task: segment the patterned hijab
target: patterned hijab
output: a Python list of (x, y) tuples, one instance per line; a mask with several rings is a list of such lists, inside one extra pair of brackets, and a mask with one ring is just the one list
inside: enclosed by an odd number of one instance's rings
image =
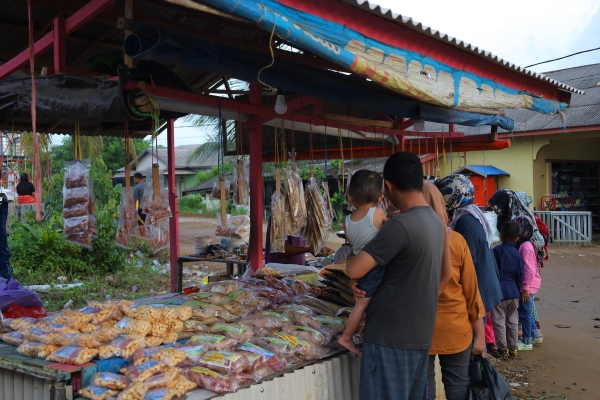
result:
[(539, 231), (535, 220), (535, 216), (528, 207), (531, 201), (525, 192), (516, 192), (506, 189), (499, 189), (492, 197), (489, 201), (489, 203), (494, 209), (498, 213), (497, 226), (498, 231), (500, 231), (505, 222), (511, 221), (518, 216), (528, 216), (533, 222), (533, 235), (538, 244), (539, 247), (543, 248), (545, 244), (543, 237)]
[(498, 214), (497, 223), (497, 228), (500, 232), (502, 227), (506, 222), (512, 221), (515, 217), (523, 215), (527, 216), (534, 220), (533, 215), (529, 209), (519, 198), (516, 193), (511, 190), (505, 189), (499, 189), (492, 197), (489, 201), (489, 203)]
[(544, 254), (545, 254), (542, 246), (540, 246), (534, 234), (537, 229), (534, 221), (530, 217), (523, 215), (513, 218), (515, 219), (511, 220), (519, 225), (519, 239), (516, 246), (520, 247), (524, 243), (528, 241), (532, 244), (536, 254), (537, 264), (539, 265), (543, 262)]
[(459, 174), (451, 174), (435, 182), (435, 185), (442, 194), (446, 209), (450, 211), (454, 211), (453, 218), (449, 226), (454, 230), (457, 223), (461, 217), (468, 214), (476, 218), (482, 226), (486, 235), (486, 240), (491, 247), (493, 239), (493, 231), (484, 214), (478, 207), (473, 204), (474, 200), (474, 187), (471, 181), (463, 175)]
[(525, 192), (521, 191), (519, 191), (515, 192), (516, 195), (523, 204), (528, 207), (531, 203), (531, 199), (529, 197)]

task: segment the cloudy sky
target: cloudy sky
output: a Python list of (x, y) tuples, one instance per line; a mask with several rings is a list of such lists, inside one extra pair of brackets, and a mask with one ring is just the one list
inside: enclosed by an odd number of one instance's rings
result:
[[(506, 0), (492, 3), (488, 1), (476, 0), (440, 0), (418, 1), (392, 0), (377, 0), (373, 2), (413, 19), (449, 35), (484, 49), (520, 66), (525, 66), (593, 48), (600, 47), (600, 0), (571, 0), (567, 1), (549, 0)], [(600, 62), (600, 50), (531, 68), (538, 72), (543, 72)], [(181, 127), (176, 130), (176, 145), (202, 143), (204, 134), (197, 129)], [(166, 144), (166, 134), (162, 134), (158, 139), (160, 144)], [(179, 126), (189, 125), (181, 122)]]

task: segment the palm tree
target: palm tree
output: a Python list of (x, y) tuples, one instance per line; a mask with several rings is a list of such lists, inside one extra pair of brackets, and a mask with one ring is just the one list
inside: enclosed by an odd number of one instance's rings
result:
[[(200, 163), (209, 159), (218, 151), (219, 145), (222, 141), (222, 125), (218, 118), (209, 116), (190, 114), (183, 119), (193, 127), (204, 128), (204, 137), (207, 141), (194, 150), (188, 157), (187, 161), (196, 160)], [(233, 120), (225, 120), (225, 126), (227, 141), (227, 151), (234, 151), (236, 148), (236, 125), (237, 121)], [(215, 87), (214, 89), (223, 89), (227, 88), (233, 90), (248, 90), (248, 83), (240, 80), (224, 78), (220, 86)]]

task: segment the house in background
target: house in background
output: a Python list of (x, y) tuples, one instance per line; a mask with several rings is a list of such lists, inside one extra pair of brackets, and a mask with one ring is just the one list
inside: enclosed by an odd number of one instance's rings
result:
[[(206, 172), (210, 171), (212, 167), (218, 165), (217, 153), (209, 157), (202, 157), (201, 161), (194, 159), (188, 160), (191, 153), (201, 145), (181, 145), (175, 147), (175, 171), (177, 188), (176, 191), (178, 196), (181, 197), (184, 191), (196, 185), (196, 175), (200, 172)], [(138, 165), (131, 161), (131, 175), (138, 171), (146, 176), (150, 176), (153, 163), (158, 163), (160, 174), (163, 176), (166, 187), (168, 174), (167, 169), (168, 149), (158, 149), (153, 151), (150, 149), (146, 149), (138, 155)], [(123, 177), (125, 169), (124, 167), (118, 170), (114, 177)], [(226, 162), (228, 161), (226, 156)]]
[[(539, 210), (546, 209), (548, 203), (542, 204), (543, 197), (549, 196), (565, 196), (572, 199), (573, 210), (592, 212), (594, 229), (600, 229), (600, 64), (594, 64), (545, 73), (548, 77), (585, 91), (584, 95), (572, 94), (570, 107), (562, 114), (552, 115), (543, 115), (524, 109), (505, 110), (505, 115), (515, 120), (515, 128), (511, 133), (498, 128), (497, 139), (513, 139), (511, 148), (495, 151), (481, 151), (447, 154), (447, 160), (439, 159), (440, 176), (444, 176), (465, 166), (492, 166), (506, 172), (510, 176), (498, 176), (498, 187), (525, 192), (533, 199), (531, 207)], [(494, 134), (490, 132), (489, 127), (474, 127), (456, 126), (455, 130), (469, 136)], [(427, 122), (425, 131), (441, 131), (442, 125)], [(488, 189), (487, 194), (488, 200), (492, 193)], [(444, 131), (448, 132), (447, 124)]]

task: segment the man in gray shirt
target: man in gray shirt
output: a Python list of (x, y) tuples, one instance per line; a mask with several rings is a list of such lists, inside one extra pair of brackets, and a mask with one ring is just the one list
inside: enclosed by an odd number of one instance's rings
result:
[(144, 193), (146, 187), (146, 183), (144, 180), (144, 176), (138, 172), (134, 174), (134, 178), (135, 186), (133, 190), (133, 198), (135, 203), (138, 208), (138, 224), (141, 238), (145, 236), (145, 226), (146, 214), (142, 212), (141, 204)]
[(358, 254), (347, 259), (347, 275), (353, 279), (360, 278), (377, 265), (384, 265), (385, 271), (381, 284), (372, 299), (367, 311), (360, 377), (360, 399), (427, 400), (427, 376), (428, 360), (435, 324), (445, 228), (440, 219), (424, 199), (423, 192), (423, 172), (420, 159), (412, 153), (401, 152), (393, 155), (386, 162), (383, 173), (386, 195), (394, 205), (401, 211), (401, 215), (388, 220), (373, 240)]

